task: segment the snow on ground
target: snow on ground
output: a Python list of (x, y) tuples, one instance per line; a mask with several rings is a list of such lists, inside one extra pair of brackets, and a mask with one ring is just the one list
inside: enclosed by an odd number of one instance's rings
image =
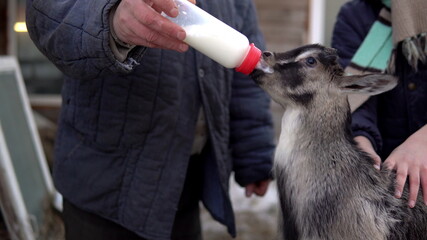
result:
[[(230, 194), (232, 201), (236, 219), (237, 235), (236, 240), (271, 240), (276, 238), (278, 206), (277, 191), (275, 182), (272, 182), (265, 196), (261, 197), (254, 196), (246, 198), (244, 188), (241, 188), (234, 180), (230, 180)], [(230, 240), (232, 239), (227, 232), (226, 228), (213, 220), (207, 211), (203, 208), (201, 217), (202, 219), (204, 240)]]

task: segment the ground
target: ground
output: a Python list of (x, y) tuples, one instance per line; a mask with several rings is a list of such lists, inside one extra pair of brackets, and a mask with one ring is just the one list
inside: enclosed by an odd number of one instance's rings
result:
[[(244, 189), (239, 186), (232, 180), (231, 183), (230, 191), (236, 218), (237, 236), (234, 240), (271, 240), (276, 239), (277, 233), (277, 216), (278, 211), (276, 184), (272, 183), (267, 193), (264, 197), (256, 197), (246, 198), (244, 194)], [(202, 224), (204, 240), (232, 240), (233, 238), (227, 233), (226, 228), (212, 219), (207, 211), (202, 207)]]

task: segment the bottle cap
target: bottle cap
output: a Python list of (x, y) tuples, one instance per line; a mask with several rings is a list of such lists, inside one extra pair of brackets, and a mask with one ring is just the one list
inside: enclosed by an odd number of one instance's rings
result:
[(235, 70), (238, 72), (240, 72), (247, 75), (251, 73), (254, 69), (259, 61), (261, 57), (261, 50), (256, 47), (252, 42), (250, 45), (250, 47), (248, 53), (243, 61), (240, 66), (238, 66)]

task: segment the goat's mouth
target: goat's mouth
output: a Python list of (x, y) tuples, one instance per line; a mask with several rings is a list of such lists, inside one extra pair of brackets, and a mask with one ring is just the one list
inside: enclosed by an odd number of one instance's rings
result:
[(265, 73), (273, 73), (274, 71), (274, 70), (268, 63), (264, 58), (264, 55), (257, 64), (255, 69), (263, 71)]
[(268, 64), (263, 58), (261, 58), (253, 72), (250, 75), (253, 80), (258, 84), (261, 84), (262, 82), (261, 80), (264, 75), (266, 74), (270, 74), (274, 72), (273, 68), (270, 66)]
[(262, 82), (261, 80), (262, 78), (265, 74), (262, 70), (256, 69), (250, 74), (250, 76), (257, 84), (261, 84)]

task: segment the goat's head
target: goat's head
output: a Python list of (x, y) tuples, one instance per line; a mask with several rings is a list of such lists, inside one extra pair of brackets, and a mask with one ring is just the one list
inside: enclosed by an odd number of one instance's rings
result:
[(251, 75), (254, 80), (266, 91), (269, 93), (274, 100), (283, 106), (295, 105), (298, 106), (309, 106), (315, 98), (321, 96), (322, 99), (335, 95), (353, 93), (361, 93), (371, 95), (375, 95), (389, 90), (396, 86), (398, 80), (390, 75), (376, 74), (345, 76), (343, 70), (338, 63), (338, 57), (335, 49), (325, 47), (317, 44), (313, 44), (300, 47), (291, 51), (280, 53), (264, 52), (256, 70)]

